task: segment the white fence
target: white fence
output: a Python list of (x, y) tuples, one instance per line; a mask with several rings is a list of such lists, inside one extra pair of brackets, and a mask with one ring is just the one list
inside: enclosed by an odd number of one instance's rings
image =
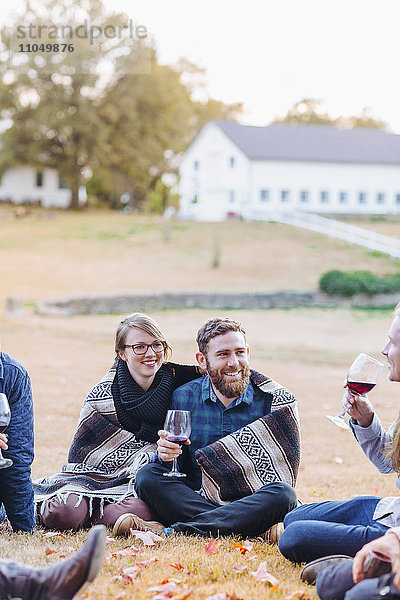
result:
[(380, 234), (379, 233), (356, 226), (338, 221), (334, 219), (320, 216), (315, 214), (297, 211), (289, 212), (273, 212), (268, 215), (262, 214), (263, 215), (252, 214), (252, 220), (273, 221), (307, 229), (330, 236), (330, 237), (342, 239), (351, 244), (363, 246), (373, 251), (378, 251), (387, 254), (391, 257), (396, 258), (400, 258), (400, 239)]

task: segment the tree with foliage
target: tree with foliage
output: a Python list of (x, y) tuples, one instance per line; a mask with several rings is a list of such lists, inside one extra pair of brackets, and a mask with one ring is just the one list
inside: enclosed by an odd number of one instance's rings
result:
[(350, 117), (341, 116), (334, 118), (327, 113), (321, 100), (305, 98), (295, 103), (289, 108), (287, 113), (284, 117), (274, 119), (273, 124), (311, 125), (326, 125), (343, 128), (352, 128), (359, 127), (381, 129), (385, 130), (389, 127), (385, 122), (373, 116), (370, 109), (365, 106), (359, 116), (348, 116)]
[[(209, 98), (198, 100), (193, 100), (193, 89), (187, 80), (188, 68), (191, 74), (195, 73), (197, 67), (186, 62), (172, 67), (160, 65), (154, 60), (151, 75), (127, 75), (119, 79), (114, 86), (109, 87), (98, 106), (98, 113), (109, 132), (104, 157), (94, 171), (94, 178), (102, 182), (103, 195), (116, 201), (124, 192), (129, 193), (131, 207), (141, 208), (151, 194), (154, 201), (154, 190), (163, 188), (159, 185), (164, 174), (177, 172), (178, 158), (206, 122), (213, 118), (235, 118), (241, 110), (241, 105), (227, 105)], [(165, 196), (160, 205), (165, 208)]]
[[(127, 16), (119, 13), (107, 14), (102, 0), (26, 0), (23, 16), (17, 16), (10, 27), (2, 31), (2, 62), (0, 68), (0, 116), (7, 126), (1, 137), (0, 170), (22, 164), (30, 164), (37, 168), (53, 168), (72, 191), (71, 208), (78, 208), (78, 188), (92, 175), (90, 188), (114, 204), (124, 192), (129, 192), (134, 206), (140, 208), (165, 172), (176, 170), (176, 159), (209, 118), (230, 118), (241, 109), (236, 105), (231, 107), (210, 99), (194, 100), (189, 84), (185, 84), (183, 66), (176, 68), (159, 65), (151, 41), (137, 36), (89, 36), (92, 26), (108, 31), (126, 26)], [(21, 41), (24, 48), (35, 43), (44, 50), (37, 52), (17, 52)], [(67, 24), (74, 34), (73, 40), (68, 33), (60, 40), (61, 24)], [(186, 63), (188, 82), (196, 71), (196, 66)], [(85, 27), (89, 33), (84, 38), (75, 33)], [(17, 39), (21, 22), (25, 39)], [(59, 51), (45, 51), (49, 44), (52, 49), (57, 42)]]
[[(2, 30), (2, 54), (11, 58), (2, 61), (0, 71), (0, 102), (1, 116), (9, 125), (2, 137), (2, 168), (27, 163), (40, 168), (46, 167), (55, 169), (71, 190), (71, 207), (78, 208), (78, 191), (90, 169), (96, 164), (108, 134), (96, 108), (97, 98), (103, 94), (106, 86), (100, 67), (107, 62), (117, 73), (120, 54), (122, 50), (132, 53), (137, 50), (138, 40), (127, 38), (85, 37), (84, 29), (95, 23), (101, 28), (122, 26), (127, 19), (121, 14), (107, 15), (101, 0), (42, 0), (38, 3), (27, 0), (22, 18), (19, 14), (11, 26)], [(39, 52), (29, 52), (34, 43), (39, 47)], [(81, 38), (75, 33), (80, 28)], [(19, 52), (20, 44), (25, 51)], [(67, 31), (63, 36), (62, 26)]]

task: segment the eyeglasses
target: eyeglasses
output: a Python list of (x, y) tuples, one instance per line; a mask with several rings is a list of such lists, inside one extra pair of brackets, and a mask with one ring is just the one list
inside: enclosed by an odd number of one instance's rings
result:
[(141, 344), (125, 345), (124, 348), (132, 348), (133, 352), (138, 355), (143, 355), (147, 353), (149, 347), (151, 347), (155, 354), (160, 353), (164, 351), (167, 346), (165, 342), (161, 341), (157, 341), (150, 344), (144, 344), (146, 343)]

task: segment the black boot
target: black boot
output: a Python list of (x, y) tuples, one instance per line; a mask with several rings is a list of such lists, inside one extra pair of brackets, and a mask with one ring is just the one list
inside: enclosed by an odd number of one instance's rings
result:
[(86, 582), (91, 582), (97, 575), (102, 565), (105, 551), (106, 531), (105, 526), (99, 525), (91, 529), (85, 543), (79, 551), (69, 558), (53, 566), (39, 569), (10, 561), (0, 561), (0, 599), (17, 598), (23, 600), (71, 600)]

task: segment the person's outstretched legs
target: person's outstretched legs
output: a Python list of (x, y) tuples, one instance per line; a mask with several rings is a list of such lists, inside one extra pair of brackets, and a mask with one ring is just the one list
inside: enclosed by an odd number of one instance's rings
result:
[(375, 497), (365, 496), (346, 501), (331, 501), (300, 506), (287, 514), (284, 520), (285, 529), (279, 540), (279, 549), (286, 558), (295, 562), (308, 562), (327, 555), (336, 554), (343, 554), (353, 556), (359, 551), (364, 544), (381, 536), (387, 531), (387, 527), (373, 520), (374, 511), (380, 499)]
[(159, 464), (154, 463), (145, 466), (138, 472), (135, 485), (138, 496), (146, 502), (160, 518), (163, 524), (172, 527), (174, 531), (206, 536), (211, 535), (240, 535), (244, 537), (252, 537), (262, 534), (273, 525), (283, 520), (286, 513), (296, 506), (297, 500), (296, 493), (288, 484), (280, 482), (264, 485), (258, 491), (251, 495), (222, 506), (215, 506), (201, 496), (180, 479), (168, 478), (163, 477), (166, 468)]
[(0, 598), (17, 598), (21, 600), (71, 600), (86, 582), (91, 582), (97, 575), (102, 565), (106, 546), (106, 528), (100, 524), (91, 530), (83, 547), (71, 557), (54, 566), (39, 569), (6, 560), (0, 560)]

